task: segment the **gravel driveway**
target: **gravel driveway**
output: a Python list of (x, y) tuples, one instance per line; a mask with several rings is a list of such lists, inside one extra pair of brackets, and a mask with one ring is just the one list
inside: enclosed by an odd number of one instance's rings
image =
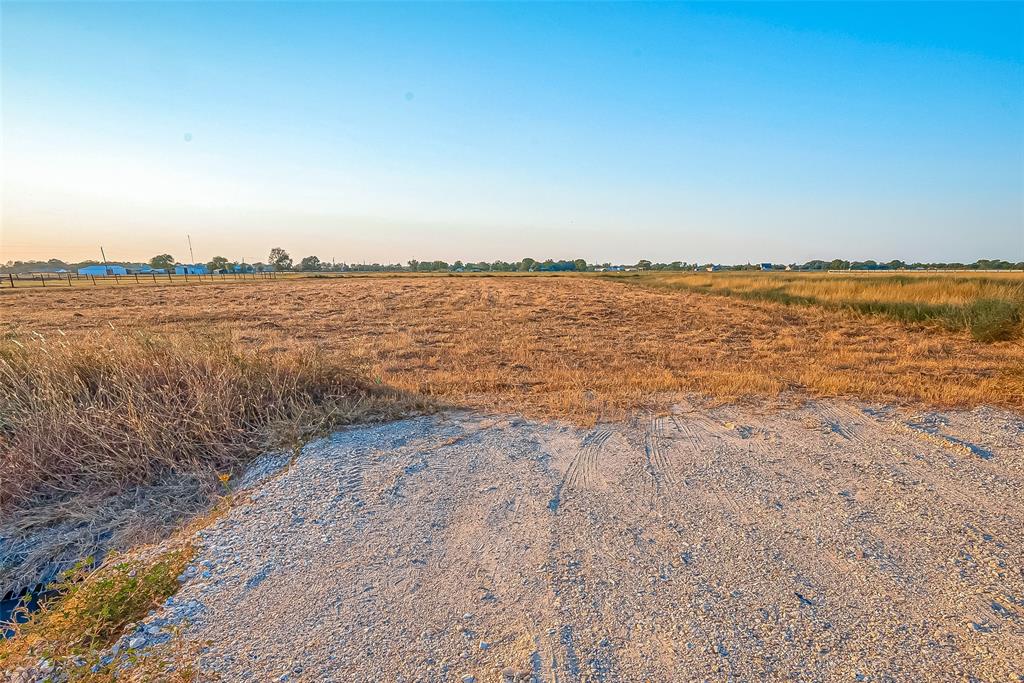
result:
[[(188, 622), (182, 636), (204, 647), (200, 669), (227, 681), (471, 681), (808, 680), (825, 681), (1024, 681), (1024, 419), (998, 411), (911, 414), (884, 407), (835, 402), (780, 409), (678, 407), (667, 413), (589, 429), (510, 418), (452, 414), (342, 432), (307, 447), (293, 463), (251, 487), (241, 503), (202, 534), (202, 550), (182, 589), (158, 618)], [(277, 467), (271, 457), (253, 472), (255, 478)]]

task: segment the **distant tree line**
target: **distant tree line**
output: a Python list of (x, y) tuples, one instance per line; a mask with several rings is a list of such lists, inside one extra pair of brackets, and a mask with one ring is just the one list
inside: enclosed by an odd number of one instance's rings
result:
[[(292, 271), (301, 272), (566, 272), (635, 270), (640, 271), (737, 270), (788, 270), (811, 271), (844, 270), (1024, 270), (1024, 262), (1013, 262), (997, 259), (981, 259), (972, 263), (944, 262), (925, 263), (896, 260), (888, 261), (811, 260), (803, 264), (735, 264), (731, 265), (677, 261), (666, 263), (642, 259), (635, 263), (623, 264), (604, 263), (591, 264), (582, 259), (561, 260), (524, 258), (518, 261), (474, 261), (410, 260), (403, 264), (326, 262), (315, 256), (305, 256), (296, 263), (285, 249), (276, 246), (269, 252), (267, 262), (243, 263), (217, 255), (205, 264), (210, 272)], [(0, 273), (52, 272), (60, 270), (74, 271), (81, 267), (100, 264), (95, 260), (68, 262), (58, 259), (45, 260), (9, 261), (0, 266)], [(127, 268), (137, 268), (147, 265), (154, 269), (172, 270), (179, 263), (170, 253), (153, 256), (146, 264), (132, 262), (108, 261), (108, 265), (121, 265)]]

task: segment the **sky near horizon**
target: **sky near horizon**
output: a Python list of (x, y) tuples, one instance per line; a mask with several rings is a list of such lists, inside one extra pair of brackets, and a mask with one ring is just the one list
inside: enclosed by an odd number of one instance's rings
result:
[(592, 4), (387, 4), (268, 2), (4, 3), (0, 4), (2, 161), (0, 260), (99, 258), (100, 244), (110, 260), (141, 260), (166, 252), (187, 261), (189, 233), (198, 259), (265, 260), (270, 247), (347, 262), (584, 258), (590, 261), (791, 262), (836, 258), (923, 261), (1024, 260), (1024, 3)]

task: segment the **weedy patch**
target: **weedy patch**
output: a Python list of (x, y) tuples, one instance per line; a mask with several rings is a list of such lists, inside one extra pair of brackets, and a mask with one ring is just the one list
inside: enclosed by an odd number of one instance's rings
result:
[[(130, 558), (113, 555), (97, 569), (91, 570), (91, 558), (83, 561), (65, 573), (47, 589), (55, 596), (44, 601), (39, 610), (27, 615), (27, 621), (14, 626), (15, 637), (0, 642), (0, 666), (16, 675), (19, 669), (28, 676), (58, 680), (90, 682), (114, 680), (114, 669), (126, 663), (133, 669), (137, 663), (130, 652), (117, 659), (103, 654), (129, 627), (178, 590), (177, 578), (196, 554), (191, 544), (178, 548)], [(176, 677), (164, 680), (189, 680), (187, 668), (167, 672)]]

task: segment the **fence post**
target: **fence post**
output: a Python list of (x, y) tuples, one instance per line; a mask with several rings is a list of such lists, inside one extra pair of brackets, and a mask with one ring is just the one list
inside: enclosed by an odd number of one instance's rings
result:
[(71, 287), (72, 285), (71, 275), (70, 272), (66, 274), (68, 275), (67, 276), (68, 286)]
[(169, 282), (172, 282), (172, 278), (170, 273), (169, 270), (166, 274)]
[(13, 274), (9, 273), (8, 275), (9, 277), (11, 288), (15, 287)]
[(90, 275), (90, 277), (94, 286), (96, 285), (95, 277), (94, 275)]
[(137, 285), (139, 282), (139, 280), (138, 273), (135, 273), (134, 275)]
[(45, 281), (45, 276), (41, 274), (40, 275), (40, 279), (43, 287), (45, 287), (46, 286)]
[(154, 271), (152, 274), (151, 272), (153, 282), (156, 283), (156, 275)]

